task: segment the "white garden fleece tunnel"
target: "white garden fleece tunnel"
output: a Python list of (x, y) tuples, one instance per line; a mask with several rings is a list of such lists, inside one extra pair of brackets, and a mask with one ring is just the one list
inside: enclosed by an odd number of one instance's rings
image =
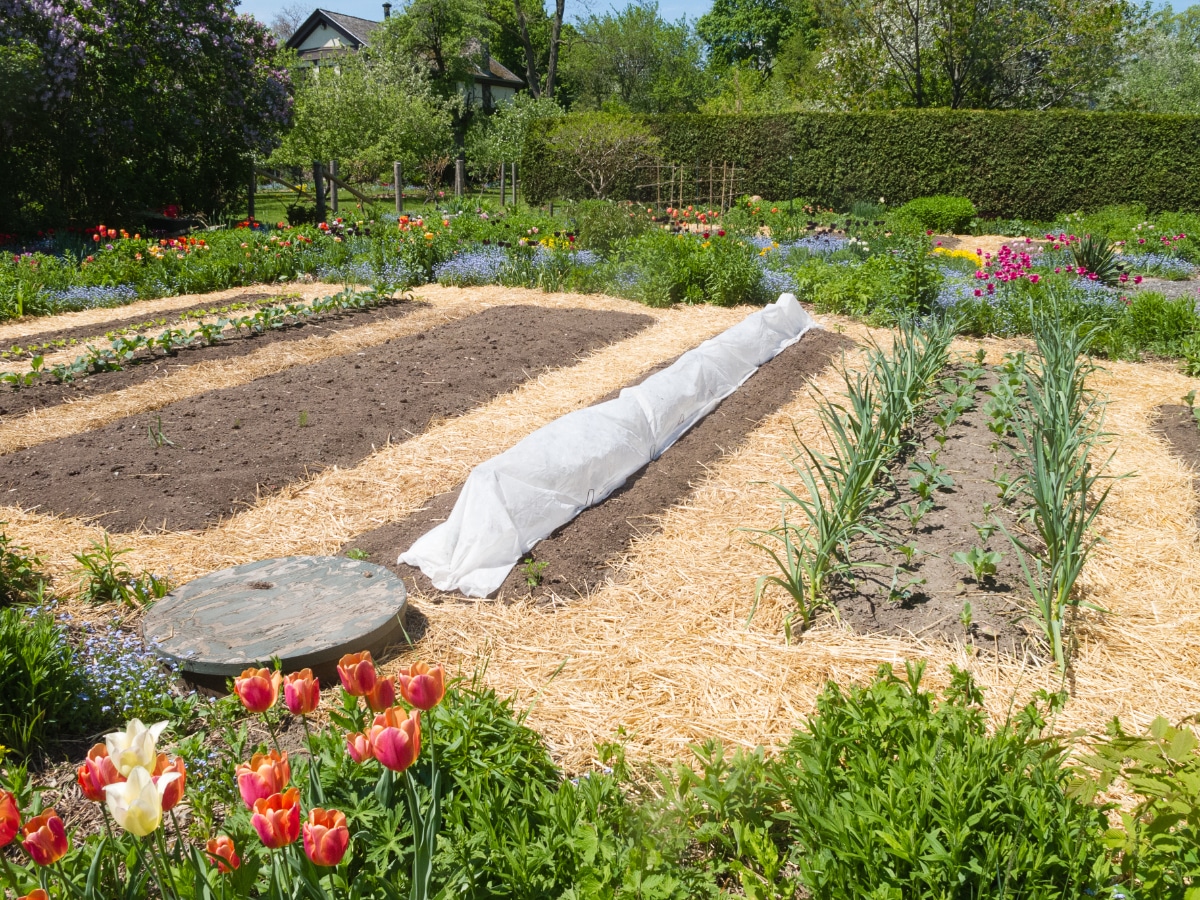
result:
[(515, 564), (542, 539), (592, 505), (601, 502), (631, 476), (662, 453), (765, 364), (802, 337), (815, 324), (792, 294), (784, 294), (775, 302), (681, 356), (673, 365), (622, 391), (616, 399), (567, 414), (529, 435), (511, 448), (473, 468), (448, 519), (419, 538), (399, 561), (420, 568), (438, 589), (484, 598), (499, 588)]

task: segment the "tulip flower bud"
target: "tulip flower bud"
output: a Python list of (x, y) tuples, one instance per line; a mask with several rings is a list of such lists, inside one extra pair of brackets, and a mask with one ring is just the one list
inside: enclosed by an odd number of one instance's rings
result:
[(36, 888), (26, 895), (17, 899), (20, 900), (49, 900), (49, 896), (46, 891), (41, 888)]
[(257, 800), (282, 792), (290, 779), (290, 765), (285, 751), (282, 755), (273, 750), (266, 754), (254, 754), (250, 762), (239, 764), (236, 771), (239, 790), (246, 807), (252, 810)]
[(252, 713), (264, 713), (276, 704), (283, 676), (278, 672), (272, 673), (266, 668), (247, 668), (240, 676), (234, 679), (234, 690), (245, 708)]
[(169, 724), (164, 721), (147, 727), (137, 718), (128, 721), (125, 732), (114, 732), (105, 736), (105, 743), (108, 754), (121, 775), (127, 776), (134, 767), (150, 769), (155, 765), (157, 756), (156, 741)]
[(20, 829), (20, 811), (14, 795), (9, 791), (0, 790), (0, 849), (11, 843)]
[(77, 780), (84, 797), (94, 802), (105, 802), (106, 797), (104, 788), (111, 784), (118, 783), (124, 780), (109, 754), (105, 743), (97, 743), (91, 748), (83, 765), (77, 769)]
[(52, 865), (64, 856), (70, 847), (64, 824), (54, 809), (50, 808), (27, 822), (24, 827), (22, 845), (33, 861), (40, 866)]
[(130, 772), (126, 781), (105, 787), (108, 809), (120, 828), (139, 837), (147, 837), (161, 826), (163, 811), (163, 793), (182, 776), (173, 771), (161, 776), (156, 780), (147, 769), (137, 767)]
[(368, 650), (360, 653), (344, 655), (339, 661), (337, 668), (340, 680), (346, 692), (352, 696), (358, 697), (367, 695), (375, 685), (377, 676), (372, 657)]
[(308, 820), (303, 826), (303, 843), (306, 854), (314, 864), (321, 866), (335, 866), (340, 863), (349, 846), (349, 834), (345, 815), (338, 811), (315, 808), (310, 811)]
[(374, 686), (365, 696), (371, 712), (380, 713), (394, 705), (396, 696), (395, 679), (390, 678), (378, 678)]
[(347, 753), (355, 762), (360, 764), (374, 757), (369, 735), (365, 733), (354, 733), (346, 735)]
[(400, 670), (399, 677), (401, 691), (406, 701), (416, 708), (427, 711), (433, 708), (443, 699), (445, 691), (445, 675), (444, 668), (441, 664), (431, 669), (426, 663), (416, 663)]
[(393, 707), (376, 717), (370, 732), (370, 740), (373, 754), (380, 763), (393, 771), (402, 772), (412, 765), (420, 754), (420, 732), (419, 711), (414, 710), (405, 718), (403, 708)]
[(284, 793), (277, 793), (268, 798), (257, 800), (254, 805), (251, 823), (268, 849), (280, 849), (291, 844), (300, 836), (300, 821), (299, 794), (298, 788), (292, 788)]
[(319, 679), (315, 677), (309, 667), (284, 677), (284, 697), (286, 706), (293, 715), (304, 716), (311, 715), (319, 705), (320, 699)]
[(162, 806), (164, 812), (168, 812), (176, 806), (183, 796), (186, 784), (186, 770), (185, 761), (180, 757), (176, 757), (173, 763), (168, 763), (166, 754), (159, 754), (156, 763), (152, 776), (156, 785), (160, 784), (160, 779), (165, 775), (172, 773), (176, 774), (178, 778), (170, 779), (161, 790)]
[(206, 845), (206, 852), (211, 863), (217, 866), (219, 872), (223, 874), (239, 868), (241, 864), (234, 842), (227, 835), (220, 835), (215, 838), (209, 839)]

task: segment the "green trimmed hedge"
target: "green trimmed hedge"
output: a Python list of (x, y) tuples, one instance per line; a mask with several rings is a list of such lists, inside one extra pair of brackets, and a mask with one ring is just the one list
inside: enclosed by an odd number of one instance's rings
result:
[[(737, 164), (737, 191), (781, 200), (791, 195), (842, 209), (854, 201), (884, 198), (891, 207), (925, 195), (946, 194), (970, 197), (982, 216), (1049, 219), (1062, 212), (1094, 208), (1113, 203), (1139, 202), (1154, 210), (1200, 210), (1200, 117), (1125, 113), (907, 110), (857, 113), (822, 112), (767, 116), (674, 115), (643, 118), (661, 141), (663, 161), (708, 168), (708, 162)], [(554, 163), (543, 141), (552, 121), (532, 129), (523, 158), (523, 194), (533, 204), (556, 198), (583, 199), (591, 195), (576, 178)], [(637, 175), (632, 168), (610, 197), (634, 199)]]

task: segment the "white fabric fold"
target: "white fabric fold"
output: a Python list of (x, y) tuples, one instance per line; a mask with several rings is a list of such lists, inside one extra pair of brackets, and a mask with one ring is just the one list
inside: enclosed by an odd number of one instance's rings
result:
[(438, 589), (482, 598), (497, 590), (522, 555), (584, 509), (605, 499), (631, 476), (662, 453), (765, 364), (815, 325), (792, 294), (784, 294), (774, 303), (681, 356), (673, 365), (622, 391), (616, 399), (567, 414), (536, 431), (511, 448), (473, 468), (448, 519), (422, 536), (400, 558), (400, 562), (419, 567)]

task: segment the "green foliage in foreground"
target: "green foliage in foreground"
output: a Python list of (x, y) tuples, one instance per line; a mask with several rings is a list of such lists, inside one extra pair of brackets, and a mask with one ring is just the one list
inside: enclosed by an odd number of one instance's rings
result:
[(67, 640), (63, 629), (50, 614), (36, 609), (9, 607), (0, 610), (0, 745), (23, 754), (67, 733), (78, 731), (87, 723), (78, 720), (79, 697), (84, 691), (84, 681), (74, 651)]

